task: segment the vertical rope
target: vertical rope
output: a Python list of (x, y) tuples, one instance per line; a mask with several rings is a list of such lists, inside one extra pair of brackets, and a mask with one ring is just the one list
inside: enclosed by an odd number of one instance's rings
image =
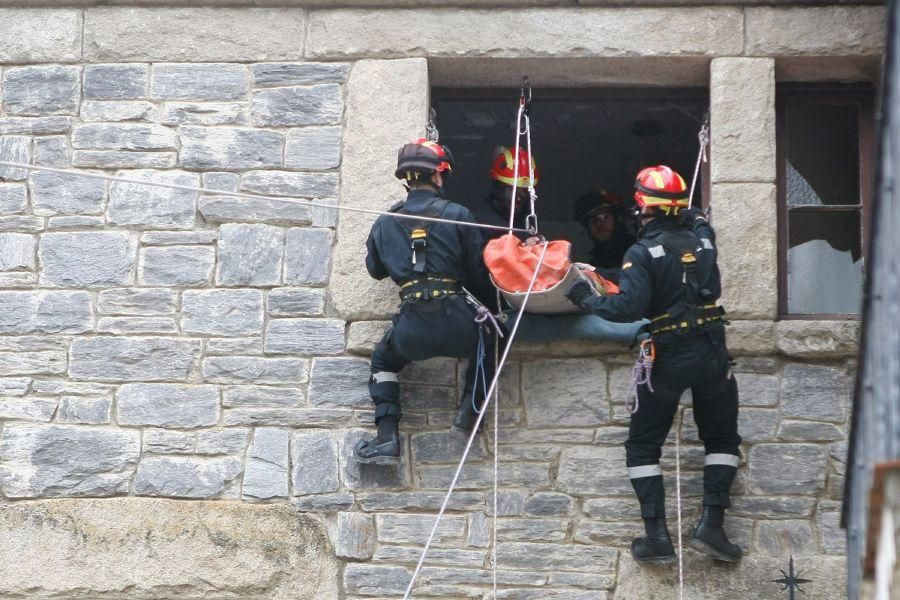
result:
[(522, 134), (521, 125), (525, 106), (524, 102), (521, 102), (517, 113), (515, 143), (513, 174), (514, 172), (512, 191), (512, 195), (510, 205), (510, 213), (508, 227), (508, 233), (511, 234), (514, 228), (514, 220), (516, 205), (516, 193), (518, 185), (519, 146), (519, 139)]
[(678, 574), (679, 600), (684, 600), (683, 554), (682, 529), (682, 506), (681, 483), (681, 467), (680, 442), (682, 430), (683, 414), (683, 406), (680, 405), (677, 413), (675, 446), (676, 460), (676, 492), (677, 526), (678, 562)]
[[(497, 530), (498, 506), (498, 501), (499, 457), (499, 379), (495, 388), (494, 397), (494, 417), (495, 419), (493, 435), (494, 439), (493, 492), (493, 521), (491, 561), (492, 567), (492, 599), (496, 600), (497, 588), (497, 577), (498, 563), (497, 554), (498, 534)], [(496, 341), (494, 349), (494, 354), (495, 374), (498, 373), (499, 351), (499, 345), (500, 341), (499, 330), (497, 330)]]

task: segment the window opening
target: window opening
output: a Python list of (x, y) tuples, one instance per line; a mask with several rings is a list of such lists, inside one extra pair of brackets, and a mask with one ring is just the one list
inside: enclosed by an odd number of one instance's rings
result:
[[(535, 86), (531, 114), (533, 152), (539, 174), (537, 210), (541, 233), (549, 239), (566, 239), (573, 242), (573, 259), (589, 263), (594, 242), (574, 216), (575, 202), (584, 194), (604, 190), (618, 195), (631, 204), (634, 177), (645, 166), (668, 164), (690, 181), (699, 147), (697, 135), (708, 105), (706, 90), (692, 89), (663, 90), (655, 89), (543, 89)], [(469, 207), (477, 217), (492, 209), (486, 200), (491, 188), (489, 173), (495, 149), (512, 145), (519, 90), (493, 89), (486, 90), (437, 88), (431, 93), (441, 139), (454, 153), (457, 168), (445, 187), (448, 197)], [(706, 205), (708, 196), (706, 164), (702, 168), (695, 201)], [(623, 226), (632, 228), (631, 220), (626, 218)]]

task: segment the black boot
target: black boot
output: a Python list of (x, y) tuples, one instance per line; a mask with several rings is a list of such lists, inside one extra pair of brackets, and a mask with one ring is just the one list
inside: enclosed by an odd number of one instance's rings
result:
[[(478, 418), (479, 413), (475, 411), (472, 401), (471, 396), (463, 399), (454, 420), (451, 428), (451, 432), (459, 436), (468, 438)], [(483, 419), (482, 423), (479, 427), (479, 433), (483, 428)]]
[(398, 419), (390, 417), (382, 417), (378, 423), (378, 435), (372, 439), (359, 441), (355, 448), (355, 455), (358, 462), (368, 464), (395, 464), (399, 462), (400, 456), (400, 442), (398, 426)]
[(675, 552), (668, 532), (665, 518), (644, 518), (645, 536), (634, 539), (631, 546), (631, 552), (634, 559), (639, 562), (650, 563), (663, 563), (668, 562), (675, 558)]
[(710, 555), (719, 560), (729, 562), (735, 562), (741, 559), (742, 551), (739, 546), (730, 542), (723, 528), (724, 510), (723, 506), (704, 506), (701, 518), (694, 531), (693, 537), (690, 543), (692, 548)]

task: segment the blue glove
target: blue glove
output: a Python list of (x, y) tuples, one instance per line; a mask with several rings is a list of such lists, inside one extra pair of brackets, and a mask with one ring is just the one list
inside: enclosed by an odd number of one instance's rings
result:
[(585, 300), (595, 295), (594, 290), (590, 283), (582, 279), (579, 279), (568, 288), (565, 293), (566, 297), (574, 304), (580, 308)]
[(692, 228), (697, 220), (707, 221), (706, 217), (702, 209), (696, 208), (688, 208), (680, 210), (679, 214), (681, 221), (688, 227)]

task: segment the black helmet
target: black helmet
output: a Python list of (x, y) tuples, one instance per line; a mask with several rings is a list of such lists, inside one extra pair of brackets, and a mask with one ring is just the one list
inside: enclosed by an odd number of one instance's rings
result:
[(395, 176), (399, 179), (413, 179), (412, 173), (429, 174), (436, 171), (450, 173), (453, 167), (453, 158), (448, 148), (433, 141), (422, 138), (401, 147), (398, 153), (398, 161)]

